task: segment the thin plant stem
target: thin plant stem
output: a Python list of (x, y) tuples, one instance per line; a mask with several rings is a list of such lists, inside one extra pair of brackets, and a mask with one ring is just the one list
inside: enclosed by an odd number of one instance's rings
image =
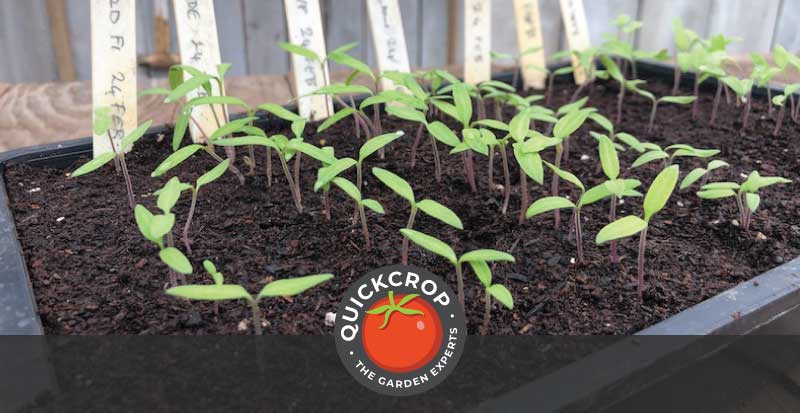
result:
[[(610, 244), (610, 262), (615, 263), (619, 262), (619, 258), (617, 252), (617, 240), (612, 240)], [(611, 194), (610, 213), (610, 222), (616, 222), (616, 210), (617, 198), (615, 194)]]
[(504, 191), (504, 199), (501, 211), (504, 216), (507, 211), (509, 205), (510, 195), (510, 177), (509, 168), (506, 150), (505, 144), (501, 143), (500, 145), (500, 149), (504, 178), (503, 193)]
[(643, 293), (644, 287), (644, 265), (645, 257), (644, 257), (646, 242), (647, 231), (648, 227), (645, 227), (640, 234), (639, 248), (638, 255), (638, 288), (637, 288), (640, 300), (642, 300)]
[(694, 83), (693, 94), (696, 98), (693, 103), (692, 110), (692, 120), (696, 120), (698, 115), (699, 109), (699, 74), (696, 73)]
[(617, 97), (617, 102), (616, 113), (615, 124), (617, 125), (621, 124), (622, 118), (622, 108), (625, 94), (625, 90), (624, 83), (620, 83), (620, 90)]
[(491, 296), (487, 287), (485, 290), (485, 306), (483, 323), (482, 328), (482, 335), (488, 335), (490, 322), (491, 310)]
[(416, 163), (416, 159), (417, 149), (419, 145), (422, 135), (424, 123), (420, 123), (417, 128), (416, 135), (415, 133), (415, 138), (412, 145), (411, 150), (410, 168), (414, 168)]
[(649, 133), (651, 133), (653, 129), (657, 111), (658, 105), (658, 100), (653, 100), (651, 111), (648, 124), (647, 131)]
[(545, 105), (550, 107), (552, 95), (552, 91), (554, 86), (555, 75), (551, 73), (550, 73), (548, 77), (548, 82), (545, 99)]
[[(240, 185), (243, 185), (245, 182), (245, 178), (238, 168), (234, 166), (232, 162), (229, 165), (228, 169), (238, 178)], [(222, 162), (224, 160), (220, 156), (215, 153), (212, 145), (207, 145), (206, 148), (207, 153), (218, 162)]]
[(361, 222), (362, 230), (363, 235), (365, 239), (365, 250), (370, 252), (371, 248), (371, 242), (366, 220), (365, 215), (364, 206), (359, 203), (358, 208)]
[[(551, 196), (559, 196), (559, 175), (554, 173), (552, 177), (551, 188)], [(563, 146), (560, 144), (556, 145), (555, 164), (557, 168), (561, 168), (561, 160), (563, 152)], [(554, 228), (557, 229), (560, 227), (560, 210), (556, 209), (554, 212)]]
[(681, 71), (677, 61), (677, 53), (673, 57), (674, 73), (673, 78), (674, 76), (673, 82), (672, 95), (676, 95), (678, 94), (681, 77)]
[(495, 147), (490, 145), (489, 151), (487, 176), (489, 191), (494, 191), (495, 186), (493, 180), (494, 158)]
[(294, 171), (293, 169), (294, 177), (294, 182), (298, 198), (302, 201), (302, 197), (300, 187), (300, 175), (301, 165), (302, 153), (298, 151), (295, 155), (294, 165)]
[(751, 91), (747, 93), (746, 102), (743, 110), (742, 121), (742, 132), (749, 128), (749, 120), (751, 109), (752, 93)]
[[(409, 241), (407, 237), (403, 236), (402, 247), (402, 257), (401, 257), (403, 265), (407, 265), (408, 261)], [(417, 211), (416, 205), (411, 205), (411, 212), (406, 227), (408, 229), (412, 229)]]
[(198, 195), (198, 190), (194, 187), (192, 191), (192, 196), (191, 203), (188, 215), (187, 220), (182, 231), (181, 239), (186, 249), (188, 254), (192, 255), (191, 243), (189, 237), (189, 233), (194, 214), (195, 212)]
[(324, 215), (326, 222), (330, 222), (331, 218), (330, 209), (329, 190), (327, 189), (323, 189), (323, 192), (322, 199)]
[(253, 316), (253, 322), (255, 335), (262, 336), (261, 314), (260, 307), (259, 309), (258, 301), (254, 299), (249, 300)]
[(782, 126), (783, 121), (785, 114), (785, 101), (784, 103), (780, 108), (776, 122), (776, 124), (772, 134), (776, 137), (779, 133)]
[(442, 182), (442, 171), (440, 158), (437, 146), (436, 140), (431, 134), (430, 141), (431, 139), (432, 150), (434, 155), (435, 173), (435, 178), (437, 182)]
[(248, 145), (248, 151), (250, 162), (248, 175), (252, 175), (251, 176), (255, 174), (256, 165), (255, 150), (253, 145)]
[(518, 225), (522, 225), (525, 221), (525, 214), (528, 207), (529, 202), (529, 197), (527, 185), (527, 175), (521, 166), (520, 168), (520, 173), (519, 177), (520, 181), (520, 190), (521, 202), (520, 209), (518, 217)]
[(115, 169), (118, 174), (121, 170), (121, 166), (117, 150), (110, 132), (110, 130), (109, 129), (106, 133), (108, 137), (109, 141), (112, 151), (115, 155), (114, 157)]
[(457, 293), (459, 302), (461, 305), (463, 311), (465, 308), (465, 297), (464, 290), (463, 275), (462, 270), (461, 263), (456, 263), (455, 266), (456, 270), (457, 282)]
[(576, 207), (574, 215), (576, 242), (577, 247), (578, 259), (579, 264), (584, 262), (584, 255), (582, 237), (581, 218), (580, 213), (580, 209)]
[(713, 102), (711, 115), (709, 123), (711, 126), (715, 126), (716, 119), (721, 98), (721, 94), (723, 87), (723, 83), (720, 81), (718, 81), (717, 88), (715, 95), (714, 101)]
[(132, 210), (135, 209), (135, 201), (132, 184), (125, 158), (124, 153), (120, 153), (119, 156), (120, 163), (122, 170), (124, 179), (126, 184), (126, 188), (129, 202), (129, 204)]
[(272, 156), (271, 151), (272, 151), (270, 147), (267, 147), (266, 150), (266, 167), (267, 183), (267, 187), (271, 187), (272, 183)]
[(294, 203), (296, 208), (299, 213), (303, 213), (303, 209), (299, 195), (297, 192), (297, 188), (293, 180), (292, 175), (290, 171), (285, 158), (280, 152), (278, 155), (283, 170), (292, 194)]
[(474, 166), (472, 150), (468, 149), (466, 152), (466, 158), (465, 156), (467, 171), (467, 177), (469, 182), (470, 188), (472, 193), (477, 193), (477, 185), (475, 179)]

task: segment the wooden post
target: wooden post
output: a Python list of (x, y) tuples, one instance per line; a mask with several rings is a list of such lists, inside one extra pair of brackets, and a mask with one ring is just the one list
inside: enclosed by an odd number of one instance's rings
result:
[(533, 88), (541, 89), (545, 88), (546, 74), (545, 70), (547, 65), (541, 26), (538, 0), (514, 0), (514, 6), (518, 46), (519, 52), (521, 53), (529, 49), (538, 47), (540, 50), (520, 57), (520, 70), (522, 74), (524, 89)]
[[(191, 66), (205, 73), (216, 75), (218, 66), (221, 62), (213, 0), (173, 0), (180, 55), (182, 64)], [(210, 135), (227, 122), (227, 109), (221, 105), (201, 105), (192, 108), (192, 115), (200, 126), (190, 122), (190, 132), (194, 142), (202, 142), (207, 138), (206, 134)], [(198, 88), (186, 95), (189, 100), (196, 97), (209, 95), (203, 88)], [(225, 94), (212, 80), (212, 95), (217, 96)], [(184, 78), (188, 79), (192, 76), (184, 72)]]
[[(591, 46), (589, 31), (584, 8), (582, 0), (560, 0), (560, 7), (566, 33), (569, 50), (576, 51), (585, 50)], [(572, 55), (571, 59), (574, 70), (573, 74), (576, 84), (583, 84), (588, 80), (585, 68), (581, 67), (579, 62), (576, 56)]]
[(491, 79), (491, 0), (464, 0), (464, 81), (473, 85)]
[[(293, 44), (300, 45), (313, 51), (322, 59), (327, 57), (320, 8), (318, 0), (284, 0), (289, 42)], [(293, 79), (297, 97), (307, 95), (329, 83), (329, 74), (327, 62), (320, 67), (319, 63), (300, 55), (292, 54), (291, 56)], [(307, 96), (298, 99), (298, 109), (300, 116), (306, 117), (312, 120), (318, 120), (326, 118), (333, 113), (333, 106), (330, 97), (321, 96)]]
[(90, 0), (92, 68), (92, 104), (94, 108), (107, 107), (111, 109), (111, 124), (109, 132), (113, 141), (113, 147), (108, 135), (94, 135), (93, 140), (93, 156), (97, 156), (110, 151), (114, 148), (118, 150), (122, 139), (137, 126), (137, 80), (135, 19), (136, 15), (135, 0), (121, 0), (113, 2), (106, 0)]
[(67, 17), (64, 0), (47, 0), (47, 11), (50, 23), (50, 27), (56, 59), (58, 66), (59, 80), (64, 81), (72, 81), (76, 79), (75, 70), (72, 57), (71, 37), (67, 21)]
[[(398, 0), (367, 0), (367, 6), (372, 36), (379, 72), (391, 71), (404, 72), (410, 72), (409, 58)], [(382, 89), (387, 90), (395, 87), (392, 81), (384, 78), (380, 80)]]

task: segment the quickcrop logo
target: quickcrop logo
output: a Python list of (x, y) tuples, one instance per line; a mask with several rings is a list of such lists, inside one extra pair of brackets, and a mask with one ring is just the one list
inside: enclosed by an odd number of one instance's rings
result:
[(438, 385), (454, 370), (463, 351), (467, 334), (463, 312), (454, 293), (441, 278), (423, 269), (411, 266), (393, 265), (374, 270), (360, 279), (346, 292), (338, 309), (335, 327), (335, 337), (338, 353), (348, 372), (360, 383), (374, 391), (387, 395), (404, 396), (422, 393)]

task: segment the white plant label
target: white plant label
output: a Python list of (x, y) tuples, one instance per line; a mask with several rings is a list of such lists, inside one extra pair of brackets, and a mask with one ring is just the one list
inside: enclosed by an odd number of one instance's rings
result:
[(514, 0), (514, 7), (517, 35), (518, 46), (520, 54), (533, 48), (539, 48), (539, 50), (534, 52), (528, 53), (520, 57), (520, 68), (522, 75), (524, 88), (536, 88), (541, 89), (545, 87), (546, 75), (544, 71), (546, 67), (546, 58), (543, 46), (544, 44), (541, 25), (538, 0)]
[[(560, 0), (560, 7), (567, 38), (568, 46), (571, 51), (584, 50), (591, 46), (588, 25), (582, 0)], [(574, 70), (573, 74), (576, 84), (584, 84), (587, 80), (585, 68), (581, 67), (576, 56), (572, 54), (571, 59)]]
[(464, 82), (472, 84), (477, 84), (491, 79), (491, 0), (464, 0)]
[(136, 15), (135, 0), (91, 0), (90, 6), (91, 22), (92, 88), (92, 104), (94, 108), (109, 107), (111, 112), (111, 122), (109, 134), (93, 136), (93, 157), (109, 152), (114, 148), (118, 151), (121, 140), (137, 126), (137, 68), (136, 45)]
[[(324, 60), (326, 51), (320, 8), (318, 0), (284, 0), (286, 18), (289, 43), (302, 46), (311, 50)], [(317, 61), (292, 53), (291, 58), (296, 97), (300, 97), (314, 92), (321, 87), (329, 84), (329, 73), (327, 64), (320, 66)], [(321, 96), (307, 96), (299, 98), (298, 103), (299, 115), (313, 120), (319, 120), (329, 117), (333, 112), (333, 106), (330, 97)]]
[[(218, 66), (221, 60), (213, 0), (173, 0), (181, 63), (195, 68), (205, 73), (216, 75)], [(200, 105), (192, 109), (192, 116), (197, 122), (190, 122), (190, 132), (194, 142), (202, 142), (228, 121), (227, 109), (222, 105), (204, 105)], [(196, 97), (209, 95), (202, 87), (187, 94), (186, 98), (190, 100)], [(224, 94), (215, 81), (211, 81), (211, 87), (212, 95), (219, 96)], [(184, 72), (184, 81), (192, 76)]]
[[(400, 72), (410, 72), (410, 66), (406, 42), (398, 0), (367, 0), (367, 7), (379, 72), (393, 71)], [(396, 87), (392, 81), (384, 78), (380, 82), (384, 91)]]

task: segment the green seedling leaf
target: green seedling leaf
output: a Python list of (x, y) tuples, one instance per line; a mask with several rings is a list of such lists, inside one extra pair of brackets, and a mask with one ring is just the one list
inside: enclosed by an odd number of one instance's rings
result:
[(548, 197), (540, 198), (528, 207), (525, 215), (527, 219), (543, 213), (558, 209), (569, 208), (575, 208), (575, 204), (571, 201), (565, 198), (557, 196), (550, 196)]
[(105, 135), (108, 131), (110, 127), (111, 123), (111, 109), (107, 106), (102, 106), (104, 107), (99, 107), (94, 110), (94, 118), (93, 129), (94, 135), (100, 136), (101, 135)]
[(561, 169), (550, 163), (545, 161), (548, 167), (561, 178), (571, 183), (577, 187), (581, 189), (581, 191), (585, 191), (585, 187), (584, 185), (577, 176), (565, 170)]
[(460, 121), (459, 114), (456, 108), (454, 105), (444, 101), (436, 99), (430, 101), (435, 107), (457, 121)]
[(599, 113), (595, 112), (589, 115), (588, 118), (593, 121), (599, 125), (608, 132), (613, 135), (614, 127), (612, 122), (606, 117)]
[(402, 234), (417, 245), (433, 253), (443, 257), (448, 260), (451, 264), (456, 265), (458, 264), (458, 260), (453, 249), (443, 242), (435, 238), (428, 235), (411, 229), (404, 228), (400, 230)]
[(645, 221), (649, 222), (650, 218), (664, 207), (669, 199), (676, 185), (679, 175), (679, 169), (678, 165), (672, 165), (661, 171), (656, 177), (650, 186), (646, 194), (643, 202), (644, 216)]
[(297, 114), (292, 112), (280, 105), (272, 103), (266, 103), (261, 105), (257, 106), (257, 108), (265, 111), (281, 119), (291, 122), (295, 121), (304, 120), (304, 118)]
[(229, 159), (225, 159), (213, 168), (199, 177), (196, 182), (196, 187), (198, 191), (202, 186), (209, 184), (214, 181), (220, 177), (225, 173), (229, 166)]
[(462, 130), (464, 141), (470, 149), (483, 155), (488, 157), (488, 145), (484, 141), (482, 133), (480, 130), (469, 128)]
[(737, 183), (733, 182), (715, 182), (704, 185), (701, 189), (705, 190), (724, 189), (738, 190), (741, 186)]
[(250, 125), (242, 127), (241, 131), (247, 135), (252, 136), (257, 136), (266, 138), (267, 136), (264, 130), (254, 126), (248, 126)]
[(181, 183), (178, 177), (171, 177), (168, 181), (158, 192), (157, 205), (160, 210), (166, 214), (168, 214), (178, 201), (183, 190), (187, 187), (185, 184)]
[(365, 86), (361, 85), (355, 85), (333, 84), (331, 85), (323, 86), (312, 94), (319, 95), (328, 95), (332, 96), (339, 95), (373, 95), (372, 90)]
[(514, 155), (519, 165), (529, 177), (539, 184), (543, 184), (544, 174), (541, 156), (535, 152), (523, 152), (524, 144), (515, 143), (513, 146)]
[(457, 147), (461, 142), (457, 136), (453, 132), (450, 128), (443, 123), (439, 121), (435, 121), (426, 125), (429, 134), (439, 141), (451, 147)]
[(707, 166), (708, 173), (716, 169), (723, 167), (729, 167), (729, 165), (727, 162), (720, 160), (712, 160)]
[(497, 120), (491, 119), (482, 119), (472, 123), (472, 126), (483, 126), (497, 130), (504, 131), (509, 131), (509, 126), (504, 123)]
[(136, 204), (134, 211), (135, 219), (139, 230), (142, 235), (150, 241), (155, 244), (160, 244), (161, 240), (160, 238), (153, 237), (150, 232), (150, 227), (152, 220), (154, 216), (147, 208), (140, 204)]
[(561, 106), (556, 113), (557, 116), (561, 116), (568, 113), (579, 110), (584, 107), (588, 100), (588, 96), (576, 101), (565, 105)]
[(314, 191), (317, 191), (331, 182), (335, 178), (344, 171), (354, 166), (357, 162), (351, 158), (343, 158), (336, 161), (329, 166), (320, 169), (317, 180), (314, 185)]
[(417, 204), (417, 208), (426, 214), (444, 223), (460, 230), (463, 230), (463, 225), (459, 217), (451, 210), (445, 206), (435, 201), (428, 199), (424, 199)]
[(599, 146), (598, 148), (601, 165), (605, 175), (611, 180), (616, 179), (619, 175), (619, 161), (616, 149), (612, 141), (606, 135), (599, 135)]
[(697, 193), (698, 197), (705, 199), (717, 199), (736, 196), (736, 192), (731, 189), (704, 189)]
[(358, 203), (361, 204), (362, 198), (361, 192), (353, 183), (346, 179), (341, 177), (335, 177), (332, 181), (335, 185), (341, 189), (349, 196)]
[(285, 42), (278, 42), (278, 46), (290, 53), (299, 55), (307, 58), (317, 62), (321, 60), (317, 54), (313, 51), (305, 47)]
[(758, 194), (750, 193), (746, 193), (745, 195), (745, 199), (747, 206), (750, 211), (755, 212), (760, 204), (760, 197)]
[(211, 301), (238, 300), (237, 299), (253, 300), (251, 296), (241, 285), (227, 284), (217, 284), (213, 285), (185, 285), (170, 288), (166, 290), (166, 294), (173, 296), (192, 300)]
[(493, 262), (515, 262), (515, 258), (511, 254), (493, 249), (478, 249), (466, 253), (459, 258), (458, 262), (461, 263), (474, 261)]
[(483, 284), (485, 288), (491, 287), (492, 275), (491, 270), (488, 264), (484, 261), (470, 261), (469, 263), (479, 280)]
[(385, 211), (383, 207), (378, 201), (371, 199), (364, 199), (361, 203), (362, 205), (370, 210), (379, 214), (385, 214)]
[(373, 79), (376, 77), (372, 72), (369, 66), (363, 62), (354, 58), (346, 53), (340, 52), (332, 52), (328, 55), (328, 59), (334, 62), (348, 67)]
[(457, 83), (453, 85), (453, 97), (455, 108), (456, 108), (457, 118), (465, 127), (469, 125), (472, 117), (472, 102), (464, 84), (462, 83)]
[(286, 147), (287, 149), (302, 153), (327, 165), (333, 164), (337, 159), (327, 151), (308, 143), (296, 139), (289, 142)]
[(612, 181), (607, 181), (597, 185), (587, 190), (581, 197), (579, 201), (579, 206), (584, 206), (589, 205), (611, 196), (612, 192), (610, 191), (608, 183)]
[(171, 169), (175, 167), (194, 154), (194, 153), (203, 148), (203, 145), (193, 144), (182, 148), (174, 152), (158, 165), (156, 169), (151, 173), (151, 177), (157, 177), (162, 175)]
[(513, 139), (518, 142), (523, 142), (526, 138), (527, 135), (530, 128), (530, 117), (527, 111), (522, 111), (513, 117), (508, 126), (508, 130)]
[(492, 284), (488, 289), (489, 294), (504, 306), (509, 309), (513, 309), (513, 298), (511, 294), (507, 288), (501, 284)]
[(637, 234), (647, 227), (647, 222), (636, 216), (626, 216), (615, 221), (603, 227), (598, 233), (596, 237), (596, 244), (600, 245), (606, 242), (628, 237)]
[(304, 119), (298, 119), (300, 120), (293, 121), (291, 124), (290, 128), (297, 139), (302, 139), (302, 137), (307, 121)]
[(129, 147), (136, 143), (146, 132), (150, 128), (152, 121), (148, 120), (139, 126), (135, 129), (123, 139), (120, 145), (120, 152), (127, 152), (128, 147)]
[(242, 146), (253, 145), (269, 147), (281, 151), (283, 151), (285, 147), (285, 142), (283, 146), (278, 144), (277, 139), (275, 139), (282, 135), (276, 135), (271, 138), (267, 138), (260, 136), (245, 136), (232, 138), (220, 139), (214, 141), (214, 145), (221, 146)]
[(256, 117), (246, 117), (231, 121), (225, 124), (221, 127), (214, 131), (211, 135), (209, 139), (211, 141), (215, 141), (221, 137), (231, 135), (242, 130), (242, 128), (248, 125), (253, 121), (259, 118)]
[(173, 270), (182, 274), (191, 274), (193, 271), (192, 265), (182, 252), (176, 248), (172, 247), (168, 247), (161, 250), (159, 253), (159, 258)]
[(677, 104), (684, 105), (692, 103), (696, 100), (696, 96), (665, 96), (658, 99), (659, 102)]
[(635, 168), (655, 160), (664, 159), (669, 157), (669, 154), (663, 151), (659, 150), (652, 150), (647, 152), (646, 152), (640, 156), (635, 160), (631, 166), (631, 168)]
[(353, 114), (355, 110), (349, 107), (345, 107), (324, 120), (317, 128), (317, 133), (322, 132), (337, 122)]
[(209, 273), (213, 280), (216, 285), (224, 285), (224, 279), (223, 274), (219, 272), (213, 262), (209, 260), (204, 260), (203, 265), (204, 269)]
[(187, 128), (190, 121), (190, 111), (181, 111), (176, 121), (173, 133), (172, 147), (173, 151), (177, 151), (186, 133)]
[(390, 171), (377, 167), (372, 168), (372, 172), (381, 182), (398, 195), (407, 200), (412, 206), (416, 203), (413, 190), (406, 180)]
[(190, 92), (210, 82), (211, 77), (205, 74), (199, 74), (201, 75), (193, 76), (182, 83), (172, 90), (170, 94), (164, 99), (164, 103), (172, 103), (178, 101)]
[(266, 297), (276, 297), (293, 296), (301, 293), (333, 278), (333, 274), (326, 273), (279, 280), (274, 281), (264, 286), (258, 295), (258, 299)]
[(160, 215), (155, 215), (150, 219), (148, 231), (153, 239), (160, 240), (173, 229), (175, 222), (175, 215), (171, 213)]
[(561, 118), (556, 123), (553, 130), (553, 136), (560, 139), (568, 137), (583, 125), (588, 116), (593, 112), (587, 109), (582, 109), (569, 112)]
[(239, 98), (231, 96), (200, 96), (193, 99), (186, 103), (186, 107), (189, 108), (202, 105), (227, 105), (240, 106), (245, 108), (249, 108), (246, 102), (245, 102)]
[(386, 107), (386, 112), (395, 117), (406, 120), (419, 123), (427, 123), (427, 118), (426, 120), (425, 114), (417, 110), (395, 105)]
[(362, 161), (378, 150), (404, 135), (404, 131), (398, 131), (381, 135), (370, 139), (362, 145), (359, 151), (359, 161)]
[(70, 174), (70, 178), (75, 178), (87, 174), (96, 170), (105, 165), (112, 160), (116, 155), (112, 152), (106, 152), (89, 161), (78, 168)]
[(633, 136), (624, 132), (616, 134), (616, 138), (638, 152), (641, 153), (645, 152), (646, 148), (640, 141)]
[(708, 172), (705, 168), (695, 168), (687, 174), (681, 182), (680, 187), (681, 191), (682, 190), (689, 187), (703, 176)]
[(149, 88), (151, 89), (147, 89), (139, 91), (137, 95), (140, 96), (144, 96), (159, 95), (164, 96), (168, 95), (171, 91), (171, 89), (163, 88)]

